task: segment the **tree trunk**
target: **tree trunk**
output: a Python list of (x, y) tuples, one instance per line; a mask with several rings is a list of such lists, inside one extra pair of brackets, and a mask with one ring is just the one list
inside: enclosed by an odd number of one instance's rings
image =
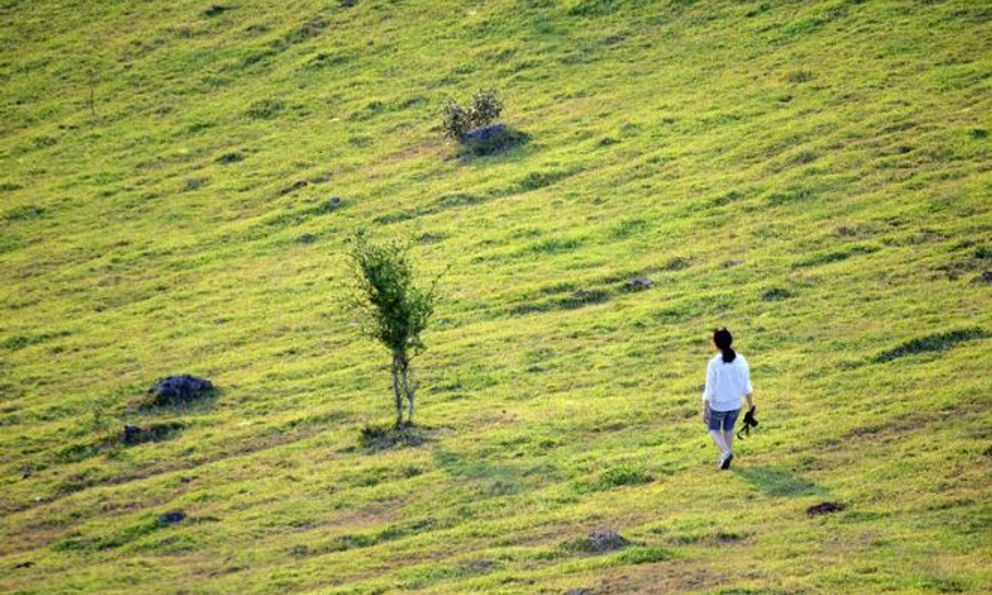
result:
[(396, 427), (398, 428), (402, 425), (403, 409), (403, 404), (400, 390), (399, 365), (399, 360), (395, 355), (394, 357), (391, 370), (392, 372), (392, 378), (395, 401), (396, 413)]
[(409, 403), (408, 418), (408, 423), (413, 424), (414, 406), (415, 401), (414, 396), (415, 387), (412, 387), (409, 378), (409, 364), (407, 361), (402, 368), (402, 378), (403, 388)]

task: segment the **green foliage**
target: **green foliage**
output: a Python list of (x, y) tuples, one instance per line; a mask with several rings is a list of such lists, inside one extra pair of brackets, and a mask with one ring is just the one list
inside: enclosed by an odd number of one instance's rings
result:
[(464, 107), (450, 99), (446, 102), (442, 112), (443, 118), (441, 127), (445, 137), (455, 140), (462, 141), (466, 132), (474, 128), (487, 125), (496, 121), (502, 113), (504, 106), (494, 89), (479, 90), (473, 97), (470, 106)]
[(448, 100), (443, 108), (442, 114), (443, 118), (441, 127), (445, 137), (454, 140), (461, 140), (466, 132), (472, 127), (472, 120), (470, 111), (452, 100)]
[(377, 243), (369, 239), (366, 233), (359, 231), (354, 235), (350, 255), (357, 287), (353, 302), (365, 315), (365, 333), (388, 349), (395, 356), (405, 357), (415, 355), (426, 348), (421, 335), (426, 328), (435, 308), (437, 279), (425, 286), (415, 285), (413, 268), (410, 256), (411, 245), (395, 240)]
[(470, 117), (470, 122), (473, 127), (485, 126), (496, 121), (502, 113), (504, 106), (497, 93), (494, 89), (485, 89), (477, 92), (472, 99), (472, 105), (469, 111)]

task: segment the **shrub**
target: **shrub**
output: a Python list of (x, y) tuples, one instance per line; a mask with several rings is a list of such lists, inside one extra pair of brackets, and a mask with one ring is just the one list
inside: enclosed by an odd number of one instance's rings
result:
[(443, 115), (442, 130), (445, 137), (455, 140), (461, 140), (466, 132), (471, 128), (469, 111), (450, 99), (446, 104), (443, 110)]
[(443, 109), (442, 131), (445, 137), (461, 141), (469, 130), (491, 124), (501, 115), (504, 106), (494, 89), (479, 90), (473, 97), (470, 107), (465, 107), (452, 100), (448, 100)]
[(488, 90), (480, 90), (473, 98), (473, 102), (470, 112), (470, 118), (473, 127), (485, 126), (496, 121), (502, 113), (503, 105), (495, 90), (490, 89)]

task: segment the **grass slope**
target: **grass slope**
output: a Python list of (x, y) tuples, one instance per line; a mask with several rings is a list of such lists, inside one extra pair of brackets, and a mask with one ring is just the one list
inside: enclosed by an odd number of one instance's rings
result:
[[(600, 592), (677, 590), (733, 593), (992, 590), (992, 414), (990, 274), (992, 267), (992, 7), (975, 1), (737, 2), (607, 0), (462, 2), (271, 2), (65, 3), (0, 2), (0, 310), (0, 590), (12, 592), (93, 591), (561, 592), (584, 587)], [(339, 307), (347, 278), (344, 238), (360, 225), (382, 236), (413, 236), (424, 277), (451, 265), (427, 352), (416, 364), (422, 385), (418, 415), (431, 437), (424, 445), (369, 454), (356, 446), (361, 426), (391, 419), (386, 355), (357, 337), (355, 316)], [(734, 471), (720, 474), (697, 416), (710, 327), (729, 325), (752, 366), (762, 425), (739, 449)], [(532, 136), (529, 143), (500, 155), (464, 161), (436, 130), (442, 101), (497, 87), (509, 105), (505, 121)], [(128, 405), (162, 375), (184, 372), (207, 376), (221, 388), (216, 399), (189, 408), (140, 413)], [(614, 528), (634, 544), (618, 552), (590, 556), (574, 541), (599, 526)], [(176, 424), (157, 441), (128, 447), (103, 443), (124, 424)], [(805, 508), (826, 500), (843, 502), (845, 510), (808, 519)], [(633, 275), (648, 275), (655, 287), (635, 293), (623, 290)], [(189, 515), (173, 526), (157, 519), (171, 510)]]

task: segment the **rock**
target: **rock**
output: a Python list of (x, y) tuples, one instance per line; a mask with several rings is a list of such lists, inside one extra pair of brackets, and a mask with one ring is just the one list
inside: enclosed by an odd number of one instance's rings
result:
[(214, 390), (214, 386), (207, 380), (190, 375), (168, 376), (159, 380), (147, 393), (153, 396), (153, 405), (163, 405), (184, 404), (199, 399)]
[(979, 276), (975, 277), (972, 282), (976, 284), (992, 284), (992, 271), (987, 270), (982, 272)]
[(640, 276), (638, 277), (634, 277), (628, 280), (626, 284), (626, 289), (633, 291), (639, 291), (651, 288), (653, 285), (653, 281), (647, 277)]
[(180, 522), (186, 518), (186, 513), (181, 511), (174, 511), (165, 513), (159, 516), (159, 523), (163, 525), (172, 525)]
[(137, 444), (141, 442), (140, 437), (142, 432), (141, 428), (137, 426), (125, 425), (123, 431), (122, 438), (122, 442), (127, 445)]
[(591, 532), (588, 536), (589, 551), (597, 553), (619, 550), (627, 545), (628, 541), (616, 532), (609, 529), (599, 529)]
[(508, 132), (508, 128), (505, 124), (497, 123), (472, 129), (464, 133), (462, 138), (464, 142), (490, 142), (502, 136)]
[(742, 264), (745, 261), (738, 259), (734, 259), (725, 262), (720, 266), (723, 268), (733, 268)]
[(14, 569), (30, 568), (34, 565), (34, 561), (24, 561), (13, 566)]
[(22, 474), (22, 479), (26, 479), (32, 476), (34, 471), (32, 466), (25, 466), (21, 468)]
[(529, 141), (529, 135), (512, 129), (504, 124), (498, 123), (479, 127), (469, 130), (462, 135), (459, 140), (468, 150), (472, 154), (479, 156), (492, 155), (509, 149)]
[(591, 588), (585, 587), (579, 587), (581, 588), (576, 588), (565, 592), (565, 595), (593, 595), (595, 591)]
[(343, 200), (339, 197), (335, 196), (330, 198), (320, 206), (319, 211), (322, 214), (328, 213), (337, 210), (343, 206)]
[(811, 517), (819, 515), (831, 513), (844, 510), (846, 506), (842, 503), (834, 502), (823, 502), (823, 503), (809, 507), (806, 511), (807, 516)]
[(296, 243), (308, 244), (312, 243), (318, 239), (316, 235), (309, 233), (304, 233), (296, 238)]

